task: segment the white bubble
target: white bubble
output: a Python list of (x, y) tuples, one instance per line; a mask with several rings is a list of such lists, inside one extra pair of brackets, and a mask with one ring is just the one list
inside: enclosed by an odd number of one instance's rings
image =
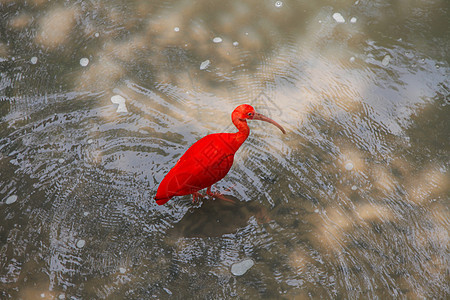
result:
[(88, 65), (89, 63), (89, 59), (87, 58), (81, 58), (80, 61), (80, 65), (84, 67)]
[(93, 143), (93, 139), (88, 139), (87, 142), (88, 144), (92, 144)]
[(279, 8), (283, 6), (283, 2), (281, 1), (276, 1), (275, 3), (275, 7)]
[(254, 261), (251, 259), (246, 259), (238, 263), (233, 264), (231, 268), (231, 273), (236, 276), (240, 276), (244, 274), (254, 265)]
[(94, 35), (95, 37), (99, 37), (99, 33), (97, 31)]
[(126, 269), (122, 267), (120, 268), (119, 269), (120, 273), (124, 274), (126, 271)]
[(348, 170), (352, 170), (354, 166), (352, 162), (347, 162), (345, 165), (345, 169)]
[(111, 102), (118, 105), (116, 112), (122, 113), (123, 112), (128, 112), (127, 108), (125, 104), (125, 98), (119, 95), (115, 95), (111, 97)]
[(214, 43), (221, 43), (223, 41), (221, 37), (215, 37), (213, 40)]
[(354, 185), (350, 188), (354, 191), (357, 190), (357, 186), (355, 185)]
[(343, 16), (339, 13), (334, 13), (332, 16), (334, 20), (338, 23), (345, 23), (345, 20)]
[(239, 44), (236, 40), (234, 43), (233, 41), (233, 46), (238, 46)]
[(63, 163), (65, 162), (65, 159), (61, 158), (57, 161), (62, 164)]
[(383, 66), (385, 66), (389, 65), (391, 58), (389, 55), (386, 55), (383, 59), (381, 63), (382, 63)]
[(179, 32), (180, 30), (180, 28), (179, 27), (175, 27), (174, 30), (175, 32)]
[(356, 17), (352, 17), (350, 20), (351, 23), (356, 23), (357, 19)]
[(124, 104), (126, 100), (125, 99), (125, 98), (120, 95), (115, 95), (111, 97), (111, 102), (115, 104)]
[(17, 195), (12, 195), (8, 197), (5, 202), (7, 204), (11, 204), (17, 201), (18, 197)]
[(65, 294), (61, 294), (57, 297), (62, 300), (63, 299), (65, 299)]
[(77, 241), (76, 245), (78, 248), (82, 248), (84, 247), (86, 243), (85, 240), (80, 239), (80, 240)]
[(36, 57), (32, 57), (30, 60), (30, 61), (32, 64), (36, 64), (38, 60), (38, 58)]
[(200, 66), (200, 70), (203, 70), (207, 68), (210, 64), (210, 60), (205, 60), (207, 61), (203, 61)]
[(40, 295), (42, 299), (43, 298), (45, 297), (45, 293), (41, 293)]
[(355, 57), (352, 57), (348, 60), (353, 63), (354, 61), (355, 63)]
[(83, 215), (85, 216), (87, 216), (91, 213), (87, 212), (84, 212)]
[(319, 213), (319, 210), (317, 209), (314, 210), (315, 213)]

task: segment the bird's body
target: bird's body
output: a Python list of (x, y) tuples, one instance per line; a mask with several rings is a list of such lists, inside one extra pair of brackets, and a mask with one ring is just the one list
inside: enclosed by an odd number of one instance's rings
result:
[(245, 119), (258, 119), (273, 123), (283, 131), (282, 127), (275, 122), (259, 114), (255, 113), (253, 108), (249, 105), (241, 105), (233, 111), (232, 118), (233, 122), (239, 131), (235, 133), (218, 133), (207, 135), (192, 145), (163, 179), (158, 188), (155, 198), (158, 205), (164, 204), (175, 196), (179, 196), (193, 194), (195, 199), (201, 189), (208, 188), (207, 193), (213, 195), (210, 191), (210, 187), (215, 183), (225, 177), (232, 165), (234, 160), (234, 156), (236, 152), (247, 138), (249, 134), (249, 128)]

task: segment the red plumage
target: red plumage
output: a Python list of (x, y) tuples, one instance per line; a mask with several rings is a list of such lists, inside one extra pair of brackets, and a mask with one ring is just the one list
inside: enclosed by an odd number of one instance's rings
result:
[(246, 120), (256, 119), (272, 123), (285, 133), (284, 129), (276, 122), (260, 114), (256, 113), (251, 105), (240, 105), (232, 112), (232, 120), (234, 124), (239, 130), (237, 133), (217, 133), (208, 135), (198, 141), (191, 146), (168, 173), (159, 185), (155, 199), (158, 205), (164, 204), (175, 196), (179, 196), (193, 194), (195, 200), (199, 190), (208, 188), (207, 193), (211, 195), (210, 188), (213, 184), (224, 178), (230, 169), (233, 163), (234, 155), (239, 148), (249, 135), (249, 129)]

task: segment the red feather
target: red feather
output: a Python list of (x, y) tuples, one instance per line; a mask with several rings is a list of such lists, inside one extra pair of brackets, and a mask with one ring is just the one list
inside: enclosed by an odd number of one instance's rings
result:
[(284, 132), (284, 130), (279, 124), (268, 118), (255, 112), (253, 108), (249, 105), (241, 105), (233, 111), (232, 118), (234, 124), (240, 130), (236, 133), (219, 133), (207, 135), (192, 145), (163, 179), (158, 188), (155, 198), (157, 205), (163, 205), (173, 197), (197, 193), (200, 189), (209, 188), (215, 183), (225, 177), (233, 163), (234, 155), (239, 148), (249, 135), (249, 130), (246, 119), (257, 119), (269, 122), (277, 126)]

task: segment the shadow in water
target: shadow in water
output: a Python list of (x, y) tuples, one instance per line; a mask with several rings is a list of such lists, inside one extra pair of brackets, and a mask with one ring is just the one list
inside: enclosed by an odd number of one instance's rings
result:
[(264, 206), (257, 202), (244, 202), (233, 196), (229, 195), (224, 195), (229, 201), (217, 198), (212, 199), (208, 198), (204, 198), (200, 207), (192, 207), (173, 228), (169, 230), (168, 234), (175, 237), (185, 237), (189, 238), (196, 237), (218, 237), (230, 233), (234, 233), (241, 228), (245, 227), (249, 219), (254, 216), (259, 223), (264, 223), (269, 221), (267, 210)]

